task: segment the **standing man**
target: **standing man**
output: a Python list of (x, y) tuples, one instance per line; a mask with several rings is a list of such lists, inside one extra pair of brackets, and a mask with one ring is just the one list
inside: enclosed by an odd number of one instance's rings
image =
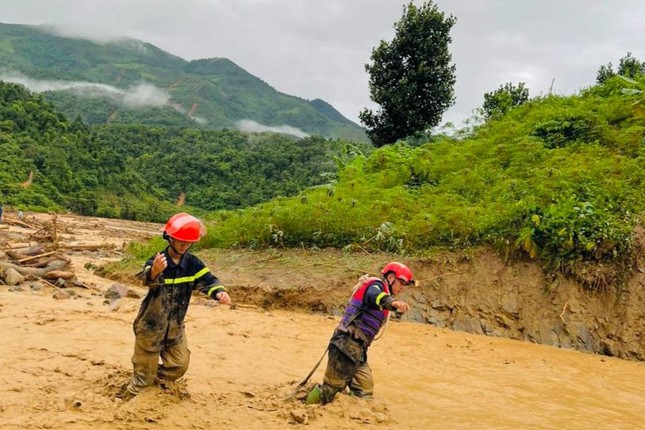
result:
[[(124, 400), (131, 398), (153, 384), (156, 379), (174, 381), (183, 376), (188, 369), (190, 354), (184, 329), (184, 320), (190, 301), (193, 290), (198, 290), (223, 304), (230, 304), (231, 300), (225, 289), (199, 258), (189, 252), (190, 247), (200, 239), (207, 232), (201, 221), (186, 213), (180, 213), (171, 217), (167, 222), (163, 231), (163, 238), (168, 241), (168, 246), (145, 263), (144, 268), (138, 275), (149, 289), (134, 322), (135, 348), (132, 359), (133, 367), (133, 375), (123, 396)], [(160, 357), (163, 364), (158, 365)]]
[(325, 404), (331, 402), (337, 393), (349, 386), (351, 393), (360, 397), (371, 397), (373, 393), (373, 381), (371, 369), (367, 361), (367, 350), (381, 328), (387, 320), (390, 311), (407, 312), (410, 308), (407, 303), (395, 298), (405, 287), (415, 284), (411, 270), (404, 264), (396, 262), (390, 262), (381, 270), (383, 278), (369, 277), (353, 292), (344, 314), (331, 339), (328, 349), (328, 361), (322, 387), (316, 385), (309, 394), (306, 400), (307, 404), (321, 403)]

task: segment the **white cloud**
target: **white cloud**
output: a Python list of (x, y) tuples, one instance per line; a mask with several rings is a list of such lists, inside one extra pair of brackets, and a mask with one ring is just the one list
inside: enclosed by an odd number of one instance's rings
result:
[(10, 82), (21, 84), (31, 91), (39, 93), (49, 91), (69, 91), (81, 97), (93, 98), (102, 97), (108, 98), (128, 108), (137, 109), (153, 107), (161, 107), (167, 105), (170, 99), (170, 95), (164, 90), (156, 87), (150, 84), (143, 83), (124, 89), (120, 89), (113, 86), (88, 82), (76, 81), (44, 80), (38, 80), (30, 78), (16, 72), (6, 71), (0, 73), (0, 80)]
[[(180, 2), (173, 0), (24, 0), (3, 2), (1, 21), (7, 23), (36, 24), (57, 24), (66, 35), (92, 37), (96, 40), (108, 40), (117, 36), (127, 36), (148, 42), (187, 60), (217, 57), (228, 58), (281, 92), (307, 99), (324, 99), (351, 120), (358, 122), (358, 112), (365, 107), (375, 108), (370, 99), (365, 63), (369, 62), (372, 49), (382, 40), (391, 40), (394, 35), (393, 25), (401, 18), (403, 7), (410, 0), (184, 0)], [(641, 0), (615, 0), (611, 1), (565, 0), (518, 1), (514, 0), (435, 0), (439, 9), (458, 18), (451, 32), (453, 43), (449, 46), (457, 69), (456, 97), (458, 103), (444, 115), (444, 120), (458, 123), (483, 103), (483, 94), (494, 90), (510, 80), (526, 78), (531, 95), (546, 94), (553, 80), (555, 93), (569, 94), (594, 83), (597, 67), (610, 61), (615, 63), (630, 50), (636, 58), (645, 59), (642, 41), (645, 35), (645, 9)]]
[(306, 132), (294, 127), (286, 125), (278, 126), (267, 126), (251, 120), (240, 120), (235, 123), (235, 127), (241, 131), (250, 132), (272, 132), (289, 134), (301, 138), (309, 136)]

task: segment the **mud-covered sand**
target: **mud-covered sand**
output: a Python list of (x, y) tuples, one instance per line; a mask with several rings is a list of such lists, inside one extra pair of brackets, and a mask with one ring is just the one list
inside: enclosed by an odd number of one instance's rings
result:
[[(208, 306), (196, 296), (186, 318), (188, 343), (192, 352), (191, 365), (184, 379), (169, 387), (155, 387), (125, 403), (116, 396), (129, 377), (134, 338), (131, 327), (141, 299), (129, 298), (109, 302), (102, 293), (115, 282), (100, 278), (82, 267), (88, 262), (99, 264), (114, 257), (83, 253), (73, 257), (78, 278), (96, 289), (73, 288), (74, 297), (57, 301), (52, 288), (31, 288), (27, 283), (19, 289), (0, 286), (0, 325), (3, 345), (0, 360), (0, 429), (122, 429), (165, 428), (206, 429), (278, 429), (307, 427), (322, 429), (470, 429), (474, 428), (511, 429), (640, 429), (645, 427), (645, 363), (631, 361), (507, 339), (467, 334), (404, 320), (390, 322), (382, 339), (376, 341), (368, 353), (376, 384), (375, 400), (365, 400), (341, 394), (333, 404), (305, 406), (298, 400), (302, 393), (291, 400), (283, 400), (319, 360), (338, 318), (283, 310), (268, 311), (251, 307)], [(110, 222), (100, 221), (92, 228), (98, 236)], [(112, 229), (108, 240), (122, 241), (118, 228)], [(310, 381), (322, 380), (324, 361)], [(135, 223), (113, 222), (136, 230)], [(142, 231), (153, 232), (157, 226), (145, 225)]]

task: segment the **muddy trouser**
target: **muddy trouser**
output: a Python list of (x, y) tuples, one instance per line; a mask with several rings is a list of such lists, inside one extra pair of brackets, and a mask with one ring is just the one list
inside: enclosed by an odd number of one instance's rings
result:
[[(161, 351), (152, 351), (148, 344), (141, 338), (138, 335), (135, 342), (135, 350), (132, 358), (133, 368), (133, 375), (127, 389), (132, 394), (137, 394), (154, 383), (155, 378), (172, 381), (179, 379), (186, 373), (189, 365), (190, 353), (185, 334), (182, 334), (178, 343)], [(161, 358), (162, 364), (159, 366), (159, 358)]]
[(328, 361), (321, 392), (321, 402), (325, 404), (330, 402), (338, 392), (343, 391), (348, 385), (352, 394), (362, 397), (373, 395), (373, 381), (371, 369), (367, 363), (366, 348), (361, 341), (354, 339), (348, 335), (335, 335), (329, 346)]

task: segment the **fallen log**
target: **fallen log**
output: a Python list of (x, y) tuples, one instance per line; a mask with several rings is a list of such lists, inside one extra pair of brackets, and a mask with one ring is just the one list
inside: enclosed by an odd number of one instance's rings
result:
[[(56, 268), (66, 267), (71, 263), (71, 259), (64, 255), (57, 254), (47, 257), (43, 257), (35, 261), (28, 263), (21, 263), (21, 265), (31, 267), (50, 267), (52, 270), (52, 264), (57, 266)], [(54, 263), (58, 261), (58, 263)]]
[(5, 217), (4, 219), (3, 217), (3, 223), (5, 224), (17, 226), (30, 229), (36, 229), (40, 227), (36, 226), (35, 226), (13, 218), (9, 217)]
[(41, 244), (29, 247), (23, 248), (18, 248), (5, 250), (8, 256), (15, 260), (19, 260), (26, 257), (31, 256), (37, 255), (41, 254), (45, 252), (45, 248)]
[(34, 255), (33, 255), (19, 259), (16, 262), (20, 264), (21, 263), (42, 257), (49, 256), (57, 253), (57, 251), (51, 251), (40, 254)]
[(53, 237), (49, 234), (32, 234), (28, 237), (32, 240), (41, 242), (46, 241), (53, 241), (52, 238)]
[(67, 280), (73, 279), (75, 277), (75, 273), (73, 272), (57, 270), (53, 270), (46, 272), (44, 276), (45, 279), (59, 279), (59, 278)]
[(43, 278), (45, 277), (45, 275), (49, 270), (45, 268), (34, 268), (22, 266), (15, 264), (3, 262), (0, 261), (0, 268), (7, 269), (11, 268), (15, 270), (19, 273), (23, 275), (31, 275)]
[(2, 249), (5, 251), (8, 250), (13, 250), (17, 249), (26, 248), (30, 246), (30, 242), (10, 243), (5, 242)]
[[(67, 268), (67, 262), (60, 260), (56, 260), (55, 262), (51, 262), (48, 266), (44, 268), (40, 268), (28, 267), (15, 264), (0, 261), (0, 268), (5, 269), (5, 270), (11, 268), (15, 270), (22, 275), (31, 275), (36, 276), (42, 278), (46, 278), (50, 279), (55, 276), (48, 276), (48, 274), (52, 272), (71, 273), (74, 277), (74, 272), (65, 271), (61, 269)], [(66, 279), (70, 279), (65, 277), (63, 276), (58, 276)]]
[(72, 244), (59, 244), (59, 249), (63, 249), (75, 251), (90, 250), (90, 251), (103, 250), (112, 250), (116, 248), (117, 244), (105, 243), (103, 244), (84, 244), (86, 245), (80, 244), (76, 245)]

